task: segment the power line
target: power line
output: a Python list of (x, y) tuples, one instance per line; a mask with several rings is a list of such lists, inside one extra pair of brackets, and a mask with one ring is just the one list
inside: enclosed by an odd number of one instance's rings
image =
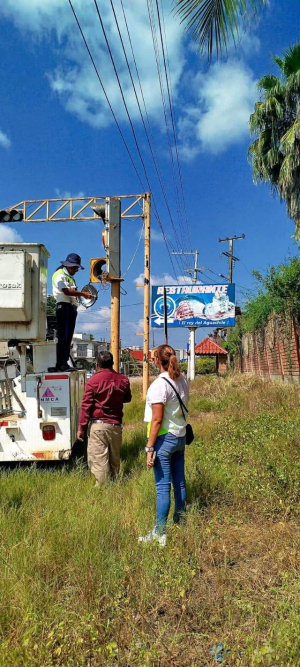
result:
[[(150, 135), (152, 140), (153, 148), (151, 144), (141, 109), (129, 64), (126, 55), (124, 46), (122, 41), (123, 49), (133, 86), (136, 98), (143, 123), (149, 146), (151, 152), (157, 175), (159, 179), (168, 212), (171, 220), (172, 225), (178, 240), (178, 238), (170, 208), (167, 198), (166, 191), (164, 186), (159, 168), (159, 163), (154, 142), (150, 121), (147, 109), (139, 72), (130, 33), (123, 0), (120, 0), (121, 4), (126, 28), (137, 77), (142, 98), (147, 121)], [(122, 42), (121, 35), (120, 38)]]
[[(80, 22), (78, 18), (75, 10), (72, 3), (72, 0), (68, 0), (70, 6), (82, 38), (99, 82), (104, 95), (113, 117), (127, 152), (135, 172), (142, 187), (144, 191), (145, 188), (132, 156), (129, 148), (116, 116), (104, 86), (94, 59), (91, 52), (81, 26)], [(168, 249), (167, 239), (160, 219), (157, 213), (157, 219), (160, 226), (163, 234), (173, 271), (176, 273), (169, 248)]]
[(181, 218), (179, 193), (176, 181), (175, 165), (174, 160), (172, 145), (170, 134), (168, 117), (166, 107), (166, 103), (161, 71), (159, 53), (156, 31), (153, 8), (152, 4), (152, 0), (147, 0), (148, 13), (151, 31), (155, 57), (159, 81), (162, 102), (168, 145), (171, 163), (173, 180), (175, 193), (175, 196), (177, 200), (177, 211), (179, 218), (179, 222)]
[[(167, 199), (166, 192), (159, 168), (157, 163), (157, 159), (154, 153), (151, 143), (138, 96), (137, 93), (130, 65), (127, 55), (119, 24), (115, 10), (113, 0), (110, 0), (111, 6), (119, 36), (127, 67), (130, 77), (136, 100), (143, 125), (146, 136), (156, 172), (162, 191), (165, 202), (167, 208), (177, 241), (180, 244), (178, 235), (172, 216), (168, 200)], [(129, 38), (137, 73), (138, 71), (135, 58), (127, 21), (122, 0), (121, 0), (124, 18)], [(140, 89), (142, 90), (140, 79), (138, 74), (138, 78), (140, 85)], [(146, 109), (144, 96), (143, 95), (144, 105)], [(148, 121), (149, 123), (149, 116)]]
[(141, 302), (137, 302), (132, 304), (129, 304), (121, 305), (121, 308), (130, 307), (132, 306), (143, 305), (144, 302), (142, 300)]
[(142, 186), (143, 190), (145, 189), (131, 154), (125, 138), (120, 126), (107, 94), (95, 62), (85, 37), (78, 18), (72, 3), (72, 0), (68, 0), (70, 6), (79, 30), (92, 63), (104, 95), (118, 129), (123, 142), (138, 179)]
[[(129, 111), (125, 98), (119, 75), (117, 69), (113, 55), (102, 18), (99, 8), (97, 0), (94, 0), (94, 4), (97, 12), (98, 17), (104, 37), (109, 54), (113, 67), (118, 84), (124, 106), (130, 125), (134, 139), (136, 147), (142, 166), (148, 187), (150, 191), (152, 191), (145, 163), (140, 149), (135, 130)], [(161, 227), (162, 228), (153, 193), (152, 194), (153, 204), (156, 211), (156, 216)], [(171, 255), (168, 248), (169, 255), (172, 263)], [(175, 270), (174, 265), (172, 264), (174, 272)]]
[(128, 266), (123, 275), (123, 277), (124, 279), (126, 275), (130, 269), (134, 261), (138, 251), (142, 237), (144, 229), (144, 223), (143, 223), (140, 234), (138, 242), (132, 258)]
[(192, 246), (189, 229), (186, 206), (185, 196), (179, 155), (177, 137), (174, 115), (173, 107), (168, 70), (166, 59), (163, 36), (162, 33), (161, 21), (158, 0), (156, 0), (156, 5), (159, 27), (163, 58), (164, 66), (167, 88), (170, 110), (174, 139), (175, 150), (181, 190), (183, 201), (183, 205), (186, 223), (187, 231), (189, 238), (190, 246)]

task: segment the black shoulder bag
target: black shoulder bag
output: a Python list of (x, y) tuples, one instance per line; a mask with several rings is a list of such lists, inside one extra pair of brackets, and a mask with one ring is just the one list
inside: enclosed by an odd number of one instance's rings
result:
[(172, 388), (173, 389), (178, 400), (181, 408), (183, 418), (186, 423), (186, 445), (189, 445), (193, 442), (194, 438), (194, 433), (191, 424), (187, 423), (186, 421), (186, 417), (185, 413), (188, 413), (188, 410), (184, 404), (179, 394), (172, 383), (166, 378), (164, 376), (163, 378)]

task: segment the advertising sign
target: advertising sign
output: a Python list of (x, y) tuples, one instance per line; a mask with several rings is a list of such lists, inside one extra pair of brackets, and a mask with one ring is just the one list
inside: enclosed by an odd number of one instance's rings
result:
[[(235, 325), (235, 284), (229, 284), (209, 285), (201, 284), (191, 284), (187, 285), (176, 285), (166, 286), (167, 300), (167, 321), (168, 327), (230, 327)], [(164, 286), (156, 286), (152, 288), (152, 304), (151, 327), (163, 327), (164, 323)]]

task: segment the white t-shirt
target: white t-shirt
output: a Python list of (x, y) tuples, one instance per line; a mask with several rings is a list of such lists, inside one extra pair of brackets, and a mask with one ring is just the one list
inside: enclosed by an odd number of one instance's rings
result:
[(61, 267), (53, 274), (52, 281), (53, 295), (56, 299), (57, 303), (69, 303), (78, 308), (79, 303), (77, 297), (72, 296), (64, 294), (62, 290), (66, 288), (77, 289), (76, 283), (74, 277), (70, 275), (66, 267)]
[(168, 372), (163, 372), (158, 377), (149, 387), (146, 398), (144, 421), (148, 423), (152, 421), (152, 404), (160, 403), (164, 403), (164, 414), (161, 428), (170, 433), (178, 437), (184, 436), (186, 431), (186, 423), (183, 417), (181, 407), (174, 391), (168, 383), (163, 378), (165, 377), (174, 385), (184, 404), (188, 409), (189, 391), (187, 381), (182, 375), (176, 380), (172, 380), (169, 376)]

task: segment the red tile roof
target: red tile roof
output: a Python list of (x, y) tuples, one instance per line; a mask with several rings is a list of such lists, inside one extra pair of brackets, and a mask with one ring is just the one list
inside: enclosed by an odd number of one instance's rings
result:
[(206, 355), (227, 354), (227, 351), (219, 346), (219, 345), (212, 340), (208, 338), (206, 338), (196, 345), (195, 350), (195, 354), (202, 355)]

